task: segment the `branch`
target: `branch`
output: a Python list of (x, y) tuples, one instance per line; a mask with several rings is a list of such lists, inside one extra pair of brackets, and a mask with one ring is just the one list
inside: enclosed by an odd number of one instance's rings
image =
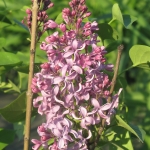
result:
[(113, 78), (112, 81), (111, 87), (110, 90), (110, 96), (108, 98), (107, 102), (110, 103), (111, 102), (112, 94), (113, 93), (116, 82), (117, 77), (118, 73), (119, 66), (122, 52), (124, 47), (123, 45), (119, 45), (118, 48), (118, 53), (116, 63), (116, 65)]
[(27, 100), (26, 113), (25, 132), (24, 139), (24, 150), (29, 150), (30, 131), (31, 123), (31, 118), (32, 106), (32, 102), (33, 94), (31, 89), (31, 85), (34, 71), (34, 62), (35, 58), (36, 42), (36, 38), (37, 22), (37, 16), (38, 8), (38, 4), (37, 0), (34, 0), (32, 10), (32, 20), (31, 33), (31, 37), (30, 54), (30, 58), (29, 71), (28, 84), (28, 88), (26, 96), (27, 96)]
[[(118, 46), (118, 53), (116, 63), (116, 65), (113, 78), (112, 81), (112, 83), (110, 89), (110, 96), (108, 98), (107, 102), (110, 103), (112, 99), (112, 93), (113, 93), (116, 82), (117, 77), (118, 73), (119, 66), (120, 62), (121, 55), (124, 47), (125, 46), (122, 45)], [(100, 128), (99, 129), (99, 133), (98, 131), (99, 136), (97, 137), (96, 142), (93, 143), (96, 147), (97, 143), (99, 140), (101, 136), (103, 131), (104, 131), (105, 125), (106, 120), (104, 119), (102, 119), (102, 123)], [(105, 116), (107, 113), (108, 112), (104, 112)]]

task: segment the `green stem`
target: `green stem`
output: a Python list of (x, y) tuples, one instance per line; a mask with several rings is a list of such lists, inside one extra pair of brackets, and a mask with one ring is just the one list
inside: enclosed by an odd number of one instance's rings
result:
[(108, 24), (110, 25), (115, 19), (113, 18)]
[(134, 68), (134, 66), (130, 66), (130, 67), (124, 70), (120, 73), (117, 75), (119, 76), (125, 72), (133, 68)]
[(24, 139), (24, 150), (29, 150), (30, 135), (31, 121), (32, 104), (33, 92), (32, 94), (31, 86), (34, 70), (35, 51), (36, 49), (36, 40), (37, 20), (38, 4), (37, 0), (34, 0), (32, 10), (32, 22), (31, 33), (31, 37), (30, 54), (30, 58), (29, 71), (28, 84), (28, 88), (26, 96), (27, 96), (27, 100), (26, 113), (25, 132)]

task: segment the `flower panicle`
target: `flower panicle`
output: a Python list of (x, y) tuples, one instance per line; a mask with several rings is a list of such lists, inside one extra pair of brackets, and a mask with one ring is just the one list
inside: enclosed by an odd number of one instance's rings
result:
[[(84, 23), (83, 25), (83, 19), (91, 14), (88, 10), (85, 4), (85, 0), (72, 0), (69, 4), (72, 9), (64, 8), (62, 12), (62, 16), (65, 22), (58, 24), (51, 20), (48, 20), (44, 25), (45, 30), (49, 29), (58, 28), (62, 31), (63, 35), (59, 35), (59, 32), (54, 32), (51, 36), (46, 37), (45, 42), (41, 42), (40, 48), (46, 52), (48, 60), (49, 61), (41, 65), (41, 71), (35, 74), (34, 78), (32, 80), (32, 89), (33, 93), (41, 93), (38, 97), (33, 100), (33, 106), (37, 108), (40, 115), (46, 115), (46, 122), (38, 127), (38, 133), (41, 138), (40, 140), (32, 139), (34, 145), (32, 149), (37, 150), (42, 146), (44, 149), (55, 150), (87, 150), (87, 142), (92, 136), (92, 132), (90, 127), (100, 123), (102, 119), (105, 119), (107, 124), (110, 125), (110, 118), (115, 112), (115, 108), (118, 108), (120, 90), (117, 94), (112, 97), (112, 102), (108, 104), (107, 100), (110, 95), (109, 90), (111, 83), (108, 76), (103, 70), (113, 71), (113, 64), (106, 64), (106, 60), (105, 55), (107, 52), (104, 46), (98, 46), (98, 36), (95, 32), (99, 30), (97, 21)], [(49, 140), (54, 139), (54, 143), (49, 146)], [(107, 114), (103, 113), (107, 111)]]

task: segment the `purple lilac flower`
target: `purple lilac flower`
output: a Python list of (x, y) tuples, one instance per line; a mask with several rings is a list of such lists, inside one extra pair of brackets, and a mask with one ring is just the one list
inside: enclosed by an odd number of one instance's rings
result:
[[(36, 145), (32, 146), (34, 150), (39, 149), (40, 146), (49, 150), (87, 150), (87, 140), (92, 137), (92, 133), (89, 127), (100, 123), (102, 118), (106, 119), (106, 122), (109, 126), (111, 117), (115, 112), (115, 108), (118, 108), (120, 90), (113, 98), (111, 103), (106, 103), (109, 96), (109, 88), (111, 84), (108, 75), (103, 72), (104, 70), (113, 71), (113, 64), (106, 64), (106, 58), (104, 57), (107, 52), (104, 46), (98, 46), (98, 37), (95, 31), (99, 30), (97, 21), (92, 22), (82, 23), (83, 19), (87, 17), (91, 14), (85, 4), (85, 0), (72, 0), (69, 4), (71, 8), (63, 8), (62, 15), (64, 22), (60, 24), (56, 24), (53, 20), (48, 20), (44, 25), (45, 30), (51, 28), (59, 28), (64, 34), (59, 36), (59, 32), (54, 32), (51, 36), (46, 37), (45, 42), (42, 42), (40, 48), (47, 53), (48, 60), (49, 61), (41, 65), (41, 71), (35, 75), (32, 81), (32, 89), (33, 93), (40, 93), (40, 96), (34, 99), (33, 104), (34, 107), (38, 108), (38, 114), (46, 116), (46, 122), (39, 126), (38, 133), (41, 138), (41, 141), (33, 139), (32, 142)], [(54, 139), (54, 143), (49, 146), (49, 140)], [(91, 48), (90, 52), (88, 52), (87, 48)], [(83, 135), (85, 131), (88, 136)], [(103, 113), (107, 110), (108, 114)]]

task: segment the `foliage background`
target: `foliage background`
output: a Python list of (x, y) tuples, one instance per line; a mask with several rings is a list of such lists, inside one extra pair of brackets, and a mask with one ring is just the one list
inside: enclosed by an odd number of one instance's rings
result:
[[(21, 61), (23, 58), (24, 67), (20, 68), (6, 67), (4, 71), (2, 67), (0, 67), (0, 72), (4, 72), (0, 74), (0, 105), (1, 109), (6, 104), (5, 100), (14, 100), (13, 98), (17, 97), (18, 94), (26, 90), (27, 84), (27, 76), (26, 72), (29, 61), (28, 56), (30, 42), (26, 39), (30, 36), (28, 32), (20, 23), (22, 19), (26, 16), (25, 9), (30, 6), (30, 0), (24, 0), (20, 1), (16, 0), (1, 0), (0, 3), (0, 56), (2, 52), (10, 52), (19, 56)], [(99, 18), (99, 22), (102, 23), (106, 22), (107, 23), (111, 20), (112, 16), (112, 8), (113, 4), (118, 3), (123, 14), (129, 14), (137, 17), (137, 21), (133, 23), (133, 24), (129, 29), (125, 29), (122, 24), (117, 22), (113, 22), (112, 25), (116, 30), (119, 34), (119, 40), (123, 43), (125, 47), (121, 61), (120, 72), (131, 66), (132, 63), (129, 57), (129, 50), (134, 44), (145, 45), (150, 46), (150, 12), (149, 14), (150, 6), (150, 0), (121, 0), (123, 1), (117, 0), (87, 0), (87, 4), (89, 9), (92, 13), (92, 18)], [(138, 125), (144, 129), (146, 133), (145, 141), (143, 144), (139, 142), (135, 136), (131, 135), (133, 144), (135, 150), (150, 150), (150, 89), (150, 70), (147, 70), (138, 68), (134, 68), (127, 71), (123, 74), (123, 78), (127, 80), (127, 85), (124, 89), (123, 99), (122, 100), (127, 107), (128, 111), (126, 119), (133, 124)], [(64, 7), (68, 7), (68, 0), (52, 0), (56, 6), (49, 11), (49, 15), (51, 19), (55, 19)], [(45, 61), (45, 54), (39, 50), (39, 46), (37, 46), (37, 56), (36, 63), (35, 67), (37, 72), (39, 69), (38, 64), (39, 64)], [(116, 50), (107, 54), (110, 63), (115, 63), (116, 57)], [(45, 34), (40, 41), (42, 41), (47, 34)], [(22, 55), (26, 56), (25, 59)], [(0, 126), (4, 123), (0, 123)], [(8, 147), (5, 149), (9, 149), (9, 145)], [(19, 140), (16, 142), (20, 142)], [(12, 126), (15, 127), (16, 125)]]

